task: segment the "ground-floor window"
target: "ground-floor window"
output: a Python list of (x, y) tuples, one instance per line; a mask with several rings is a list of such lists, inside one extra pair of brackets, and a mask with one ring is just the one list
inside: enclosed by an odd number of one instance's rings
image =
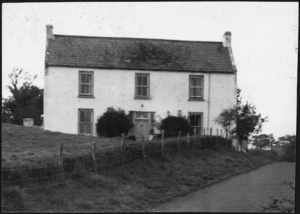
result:
[(92, 135), (93, 133), (93, 109), (80, 109), (78, 110), (79, 114), (79, 134), (83, 134)]
[(190, 125), (193, 129), (193, 133), (195, 134), (195, 133), (199, 135), (200, 134), (202, 134), (202, 127), (203, 117), (203, 113), (199, 112), (189, 112), (189, 121)]

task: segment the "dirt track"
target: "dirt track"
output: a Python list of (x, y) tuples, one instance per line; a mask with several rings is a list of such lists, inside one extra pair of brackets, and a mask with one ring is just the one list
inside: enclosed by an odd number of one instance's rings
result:
[(200, 190), (189, 195), (161, 205), (151, 211), (168, 212), (257, 212), (263, 205), (267, 205), (270, 201), (269, 196), (279, 196), (280, 193), (287, 195), (294, 194), (292, 190), (285, 185), (283, 185), (283, 181), (295, 181), (295, 163), (281, 162), (277, 163), (266, 165), (248, 173), (242, 174)]

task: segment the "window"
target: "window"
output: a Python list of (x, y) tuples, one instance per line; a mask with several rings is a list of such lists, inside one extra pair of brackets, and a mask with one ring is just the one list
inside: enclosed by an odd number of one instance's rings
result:
[(92, 135), (93, 133), (93, 109), (79, 109), (79, 134)]
[(193, 129), (193, 133), (200, 134), (201, 134), (202, 126), (202, 122), (203, 114), (201, 113), (189, 113), (189, 121), (190, 125)]
[(137, 73), (135, 76), (135, 98), (147, 99), (150, 98), (150, 77), (149, 73)]
[(190, 75), (189, 82), (189, 98), (192, 99), (203, 99), (203, 76), (201, 75)]
[(149, 119), (149, 115), (148, 112), (138, 112), (137, 110), (136, 115), (136, 119)]
[(79, 71), (79, 95), (82, 96), (93, 96), (93, 81), (94, 83), (93, 76), (93, 72), (91, 71)]

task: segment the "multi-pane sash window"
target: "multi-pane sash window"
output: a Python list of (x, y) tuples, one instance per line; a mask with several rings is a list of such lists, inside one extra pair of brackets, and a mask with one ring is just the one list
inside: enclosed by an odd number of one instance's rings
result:
[(85, 134), (92, 135), (93, 133), (93, 109), (79, 109), (79, 134)]
[(203, 76), (201, 75), (190, 75), (189, 82), (189, 95), (191, 99), (203, 99)]
[(202, 113), (189, 113), (189, 119), (190, 125), (193, 129), (193, 132), (197, 134), (201, 134), (202, 126)]
[(135, 75), (135, 97), (138, 98), (149, 98), (150, 94), (150, 77), (149, 73), (139, 73)]
[(93, 94), (93, 72), (91, 71), (79, 71), (79, 95), (84, 96), (92, 96)]

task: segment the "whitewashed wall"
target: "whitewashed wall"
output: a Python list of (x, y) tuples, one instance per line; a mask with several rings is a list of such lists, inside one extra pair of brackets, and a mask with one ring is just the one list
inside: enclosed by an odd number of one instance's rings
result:
[[(96, 123), (98, 117), (104, 113), (108, 107), (120, 107), (126, 111), (155, 111), (157, 120), (158, 117), (165, 118), (168, 110), (173, 115), (177, 115), (177, 111), (181, 110), (183, 115), (187, 116), (189, 112), (203, 112), (204, 119), (203, 124), (204, 127), (220, 128), (214, 121), (215, 119), (222, 110), (236, 104), (236, 78), (234, 74), (210, 74), (196, 73), (176, 72), (154, 71), (139, 71), (108, 69), (89, 69), (58, 67), (48, 67), (48, 71), (45, 77), (44, 104), (44, 128), (48, 130), (74, 134), (78, 134), (78, 108), (90, 108), (94, 109), (94, 123)], [(94, 98), (78, 98), (79, 74), (79, 70), (94, 71)], [(150, 100), (134, 100), (135, 84), (135, 72), (150, 73)], [(189, 74), (200, 74), (204, 75), (204, 101), (188, 101), (189, 91)]]

